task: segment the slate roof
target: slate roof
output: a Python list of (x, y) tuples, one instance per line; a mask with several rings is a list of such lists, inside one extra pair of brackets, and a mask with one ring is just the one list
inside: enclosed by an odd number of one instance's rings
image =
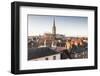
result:
[(58, 52), (51, 49), (47, 47), (42, 47), (44, 48), (29, 48), (28, 51), (28, 60), (29, 60), (33, 59), (47, 56), (57, 54)]
[(86, 47), (75, 47), (71, 49), (73, 51), (77, 53), (82, 53), (80, 52), (88, 51), (88, 48)]

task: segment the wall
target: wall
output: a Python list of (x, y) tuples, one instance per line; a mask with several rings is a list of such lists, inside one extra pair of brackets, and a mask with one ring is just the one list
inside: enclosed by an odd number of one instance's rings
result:
[(60, 60), (60, 53), (58, 54), (56, 54), (48, 56), (37, 58), (32, 60), (38, 61), (45, 60), (46, 60), (47, 57), (48, 59), (49, 60), (54, 60), (53, 57), (56, 56), (56, 60)]
[[(11, 45), (11, 39), (10, 35), (11, 37), (11, 31), (10, 33), (11, 27), (11, 8), (10, 3), (14, 0), (1, 0), (0, 3), (0, 76), (14, 76), (14, 75), (10, 73), (10, 59), (11, 47), (10, 49)], [(82, 5), (89, 5), (98, 6), (98, 8), (99, 14), (100, 12), (100, 0), (20, 0), (23, 1), (37, 2), (52, 3), (67, 4)], [(47, 73), (34, 74), (34, 75), (35, 76), (67, 76), (65, 75), (70, 76), (68, 75), (72, 76), (74, 75), (81, 76), (79, 75), (84, 76), (90, 75), (89, 76), (93, 75), (98, 76), (99, 76), (100, 72), (100, 68), (97, 70), (91, 70), (79, 71), (63, 72)], [(32, 76), (33, 74), (27, 74), (24, 76)], [(98, 20), (100, 20), (100, 14), (98, 16)], [(99, 52), (98, 51), (99, 55), (98, 57), (100, 58), (100, 51)], [(99, 37), (98, 43), (99, 41), (100, 43), (100, 34)], [(99, 60), (99, 68), (100, 66), (100, 59), (97, 60)], [(97, 27), (100, 29), (100, 27), (100, 26)], [(100, 24), (99, 22), (98, 26), (99, 25)], [(99, 29), (99, 33), (100, 33), (100, 31)], [(22, 76), (24, 75), (19, 75)], [(100, 50), (100, 48), (98, 49)]]

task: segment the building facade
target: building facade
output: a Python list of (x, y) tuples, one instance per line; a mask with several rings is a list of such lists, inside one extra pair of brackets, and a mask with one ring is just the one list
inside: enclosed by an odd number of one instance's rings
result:
[(61, 58), (60, 53), (58, 54), (48, 56), (40, 57), (41, 58), (31, 59), (35, 61), (46, 60), (60, 60)]

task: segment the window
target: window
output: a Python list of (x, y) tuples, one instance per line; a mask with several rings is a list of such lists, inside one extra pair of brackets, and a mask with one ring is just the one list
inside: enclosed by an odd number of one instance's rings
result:
[(56, 56), (53, 56), (53, 60), (56, 60)]

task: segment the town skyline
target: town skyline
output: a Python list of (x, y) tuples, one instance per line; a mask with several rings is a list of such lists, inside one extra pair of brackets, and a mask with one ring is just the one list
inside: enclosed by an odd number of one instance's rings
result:
[(36, 36), (43, 35), (45, 33), (52, 33), (53, 20), (55, 19), (56, 33), (57, 34), (62, 34), (69, 37), (69, 36), (74, 37), (87, 37), (88, 35), (88, 18), (86, 17), (82, 17), (68, 16), (49, 16), (35, 15), (28, 15), (28, 36), (34, 36), (38, 35)]

